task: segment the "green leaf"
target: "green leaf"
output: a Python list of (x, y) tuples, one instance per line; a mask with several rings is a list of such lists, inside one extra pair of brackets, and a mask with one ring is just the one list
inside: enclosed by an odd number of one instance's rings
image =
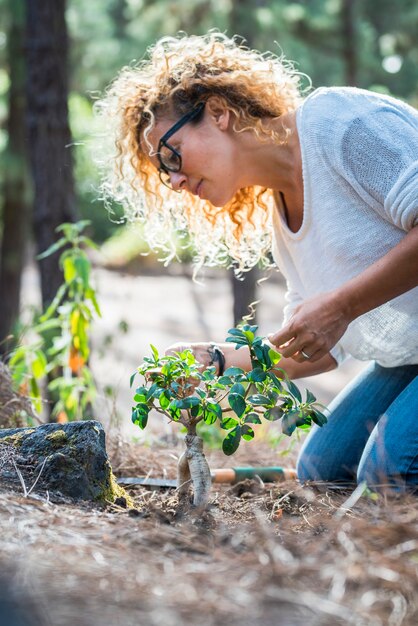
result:
[(137, 374), (137, 372), (135, 372), (131, 375), (130, 380), (130, 387), (131, 389), (135, 378)]
[[(225, 370), (225, 371), (222, 377), (220, 378), (227, 377), (231, 377), (236, 376), (243, 375), (246, 373), (241, 368), (235, 367), (230, 367)], [(224, 383), (227, 384), (229, 383)]]
[(63, 264), (64, 278), (66, 283), (69, 283), (73, 281), (77, 274), (76, 268), (75, 266), (73, 257), (69, 256), (68, 256), (63, 260)]
[(32, 362), (32, 370), (33, 374), (36, 379), (40, 379), (46, 375), (47, 364), (47, 360), (45, 355), (40, 349), (35, 351), (36, 358)]
[(222, 409), (220, 405), (216, 403), (207, 403), (207, 410), (215, 414), (218, 419), (221, 419), (222, 417)]
[(167, 410), (168, 410), (169, 413), (172, 420), (175, 421), (179, 421), (181, 417), (181, 410), (175, 407), (170, 404)]
[(91, 265), (87, 258), (83, 256), (80, 256), (74, 259), (74, 264), (77, 272), (77, 276), (82, 280), (84, 290), (89, 288), (89, 280)]
[(220, 426), (222, 429), (229, 430), (236, 427), (238, 425), (238, 421), (235, 419), (230, 417), (226, 417), (222, 419)]
[(260, 424), (262, 423), (260, 418), (258, 414), (254, 413), (249, 413), (249, 414), (245, 416), (245, 420), (244, 421), (245, 423)]
[(267, 405), (271, 404), (271, 402), (267, 396), (262, 394), (254, 394), (248, 397), (248, 402), (254, 405)]
[(257, 367), (252, 370), (252, 371), (248, 373), (247, 378), (252, 382), (262, 382), (266, 379), (267, 375), (267, 373), (262, 369), (258, 367)]
[(294, 417), (291, 413), (287, 413), (289, 414), (284, 415), (282, 419), (282, 432), (286, 435), (290, 437), (296, 428), (296, 421)]
[(277, 365), (275, 364), (279, 363), (282, 358), (282, 355), (273, 349), (270, 348), (268, 354), (270, 358), (272, 365)]
[(245, 336), (249, 345), (251, 345), (254, 339), (254, 333), (250, 330), (243, 330)]
[(229, 386), (232, 384), (232, 381), (230, 377), (228, 376), (222, 375), (224, 376), (219, 377), (218, 382), (219, 383), (222, 385)]
[(282, 380), (279, 378), (278, 378), (276, 374), (270, 371), (268, 373), (267, 371), (267, 376), (273, 383), (278, 391), (280, 391), (283, 389)]
[(60, 238), (59, 240), (50, 246), (47, 250), (40, 254), (36, 257), (37, 260), (41, 260), (53, 254), (65, 245), (67, 242), (66, 238)]
[(228, 343), (234, 343), (240, 345), (248, 345), (248, 343), (245, 337), (242, 338), (238, 337), (227, 337), (225, 341)]
[(170, 404), (171, 400), (170, 393), (166, 390), (164, 390), (161, 394), (158, 399), (160, 405), (163, 410), (167, 409)]
[(327, 417), (321, 412), (317, 409), (314, 409), (309, 415), (312, 421), (316, 424), (321, 427), (325, 425), (328, 421)]
[(222, 446), (223, 451), (227, 456), (231, 455), (238, 449), (241, 438), (241, 428), (239, 425), (229, 432), (223, 441)]
[(316, 397), (315, 396), (311, 391), (307, 390), (306, 391), (306, 402), (310, 404), (316, 401)]
[(96, 298), (96, 296), (95, 292), (93, 288), (90, 287), (86, 290), (85, 295), (86, 299), (90, 300), (97, 315), (100, 317), (102, 316), (100, 307)]
[(254, 431), (251, 427), (246, 424), (244, 424), (241, 429), (241, 433), (244, 440), (249, 441), (253, 439), (255, 435)]
[(228, 398), (228, 402), (233, 411), (237, 414), (238, 417), (241, 417), (245, 411), (246, 407), (246, 403), (244, 398), (242, 395), (238, 394), (229, 394)]
[(240, 383), (235, 383), (231, 388), (229, 393), (236, 394), (243, 396), (245, 395), (245, 390), (244, 386)]
[(182, 409), (189, 409), (200, 404), (201, 400), (199, 397), (193, 396), (188, 396), (188, 397), (180, 399), (173, 401), (173, 403), (177, 408)]
[(302, 398), (301, 393), (297, 386), (290, 380), (289, 380), (285, 382), (291, 394), (300, 402), (302, 402)]
[(217, 420), (217, 415), (214, 413), (210, 411), (206, 411), (204, 414), (204, 415), (203, 419), (206, 424), (210, 425), (214, 424)]
[(193, 406), (190, 411), (191, 416), (194, 417), (194, 418), (199, 416), (202, 415), (203, 411), (202, 405), (198, 404), (194, 406)]
[(132, 422), (136, 425), (143, 429), (147, 426), (148, 416), (150, 409), (146, 404), (141, 403), (132, 409)]
[(269, 354), (270, 349), (268, 345), (264, 344), (256, 345), (254, 343), (253, 347), (254, 353), (258, 360), (268, 369), (270, 368), (272, 364)]
[(209, 402), (206, 406), (204, 413), (204, 418), (205, 423), (211, 425), (215, 423), (217, 419), (222, 420), (222, 409), (220, 405), (216, 403)]
[(255, 335), (258, 329), (258, 325), (254, 325), (244, 324), (245, 325), (241, 326), (242, 331), (249, 331), (253, 333)]
[(159, 359), (159, 353), (157, 349), (154, 345), (150, 344), (151, 349), (155, 360), (157, 362)]
[(63, 298), (67, 289), (67, 286), (64, 282), (59, 288), (52, 302), (45, 313), (41, 316), (40, 321), (42, 323), (49, 319), (55, 312)]
[(306, 424), (307, 422), (305, 415), (298, 409), (294, 409), (285, 414), (282, 419), (282, 432), (289, 436), (293, 433), (296, 428)]
[(230, 335), (234, 337), (239, 337), (243, 338), (244, 336), (244, 335), (243, 331), (237, 328), (232, 328), (228, 330), (228, 335)]
[(284, 414), (284, 410), (280, 407), (273, 407), (273, 408), (266, 410), (263, 415), (264, 418), (270, 421), (276, 421), (282, 418)]

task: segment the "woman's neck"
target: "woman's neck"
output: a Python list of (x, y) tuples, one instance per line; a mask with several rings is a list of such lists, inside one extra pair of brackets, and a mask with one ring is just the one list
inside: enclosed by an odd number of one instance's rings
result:
[(253, 132), (243, 133), (240, 138), (242, 143), (241, 149), (242, 173), (247, 181), (244, 186), (250, 186), (255, 185), (282, 192), (286, 195), (296, 193), (297, 189), (302, 186), (302, 175), (301, 154), (298, 134), (296, 124), (296, 114), (292, 112), (283, 116), (279, 119), (271, 121), (271, 129), (287, 138), (284, 144), (260, 141)]

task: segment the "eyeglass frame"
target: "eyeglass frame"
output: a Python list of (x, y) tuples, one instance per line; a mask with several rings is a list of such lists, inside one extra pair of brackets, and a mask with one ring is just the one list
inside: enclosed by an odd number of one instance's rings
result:
[[(181, 117), (160, 139), (158, 145), (157, 157), (160, 165), (158, 169), (160, 180), (166, 187), (167, 185), (162, 178), (162, 173), (167, 174), (179, 172), (182, 168), (182, 159), (181, 155), (172, 145), (168, 143), (168, 139), (187, 123), (193, 120), (200, 115), (204, 108), (206, 103), (205, 102), (201, 102), (190, 111)], [(161, 147), (167, 147), (178, 159), (178, 167), (168, 167), (162, 162), (161, 155)]]

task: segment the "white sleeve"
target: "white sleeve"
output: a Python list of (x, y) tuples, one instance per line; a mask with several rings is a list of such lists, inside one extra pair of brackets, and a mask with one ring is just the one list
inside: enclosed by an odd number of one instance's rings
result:
[(336, 147), (335, 163), (339, 172), (368, 204), (385, 219), (403, 230), (408, 231), (418, 224), (418, 114), (410, 107), (403, 105), (398, 109), (381, 105), (364, 115), (358, 115), (349, 123)]

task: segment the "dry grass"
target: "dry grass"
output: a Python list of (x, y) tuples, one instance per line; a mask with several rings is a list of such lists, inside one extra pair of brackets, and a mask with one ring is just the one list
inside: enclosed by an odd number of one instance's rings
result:
[[(375, 626), (415, 626), (418, 622), (418, 506), (415, 497), (354, 498), (352, 508), (347, 509), (348, 492), (302, 487), (296, 483), (266, 485), (252, 480), (232, 487), (213, 488), (209, 514), (189, 519), (175, 518), (176, 492), (133, 489), (137, 510), (130, 512), (114, 506), (103, 510), (94, 506), (57, 505), (35, 497), (24, 498), (16, 491), (0, 491), (0, 566), (1, 576), (0, 616), (19, 610), (24, 626), (181, 626), (298, 626), (336, 626), (343, 624)], [(114, 469), (125, 475), (152, 472), (153, 476), (174, 476), (179, 447), (151, 451), (137, 446), (121, 447), (116, 440), (110, 448)], [(239, 462), (271, 463), (268, 449), (243, 449)], [(220, 465), (225, 459), (213, 452), (210, 465)], [(15, 622), (0, 619), (1, 626), (9, 626)]]

